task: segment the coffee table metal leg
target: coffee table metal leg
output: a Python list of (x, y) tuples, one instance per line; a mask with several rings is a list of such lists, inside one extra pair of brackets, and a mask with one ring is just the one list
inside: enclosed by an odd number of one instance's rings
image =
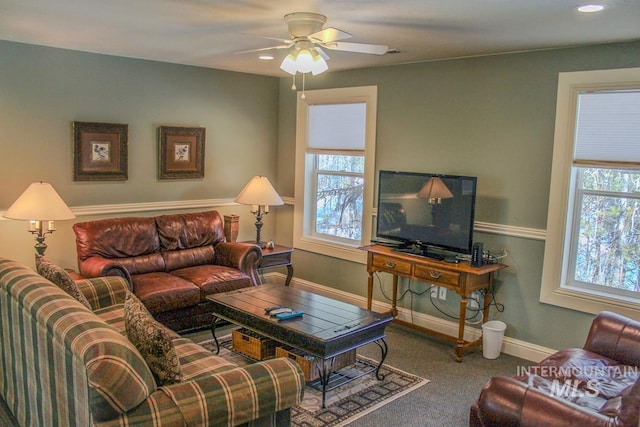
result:
[(320, 381), (322, 388), (322, 408), (325, 409), (325, 399), (326, 395), (327, 387), (329, 383), (330, 377), (333, 371), (335, 357), (332, 357), (323, 361), (322, 365), (322, 369), (320, 373)]
[(380, 373), (380, 369), (382, 366), (384, 361), (385, 361), (388, 351), (388, 347), (386, 342), (384, 338), (379, 339), (374, 342), (380, 347), (382, 353), (380, 362), (376, 369), (376, 378), (381, 381), (386, 377)]
[(213, 320), (211, 326), (211, 330), (212, 334), (216, 347), (216, 349), (215, 354), (218, 355), (220, 351), (220, 345), (215, 333), (216, 329), (219, 324), (226, 324), (226, 321), (215, 316), (213, 316)]

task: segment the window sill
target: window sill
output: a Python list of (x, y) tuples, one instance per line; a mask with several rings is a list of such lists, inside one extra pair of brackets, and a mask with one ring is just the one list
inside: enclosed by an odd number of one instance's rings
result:
[(602, 311), (612, 311), (636, 320), (640, 321), (640, 303), (625, 299), (612, 297), (604, 293), (590, 293), (573, 288), (557, 288), (549, 292), (541, 292), (540, 302), (587, 313), (596, 314)]
[(301, 238), (294, 242), (294, 248), (332, 257), (357, 263), (366, 264), (367, 253), (357, 248), (360, 246), (349, 247), (351, 246), (342, 245), (326, 240), (314, 238)]

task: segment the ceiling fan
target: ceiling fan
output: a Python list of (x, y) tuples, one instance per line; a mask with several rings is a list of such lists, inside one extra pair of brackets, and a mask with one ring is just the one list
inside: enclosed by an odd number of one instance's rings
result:
[(289, 74), (304, 73), (320, 74), (328, 69), (326, 62), (329, 57), (323, 49), (369, 54), (384, 55), (388, 50), (388, 46), (380, 45), (342, 42), (342, 40), (352, 37), (351, 34), (333, 27), (322, 29), (327, 19), (324, 15), (308, 12), (296, 12), (285, 15), (284, 19), (288, 26), (291, 39), (282, 39), (270, 37), (262, 37), (267, 39), (280, 41), (284, 44), (264, 48), (251, 50), (237, 53), (264, 51), (275, 49), (292, 49), (284, 59), (280, 67)]

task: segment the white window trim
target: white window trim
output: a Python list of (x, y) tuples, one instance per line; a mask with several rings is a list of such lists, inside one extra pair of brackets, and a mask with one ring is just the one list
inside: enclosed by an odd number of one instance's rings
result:
[[(377, 86), (363, 86), (357, 87), (315, 90), (304, 92), (304, 99), (299, 92), (297, 101), (296, 138), (294, 216), (293, 244), (295, 248), (364, 264), (366, 263), (366, 253), (357, 247), (361, 245), (368, 244), (370, 239), (372, 226), (372, 214), (375, 172), (375, 154), (377, 103)], [(360, 245), (351, 246), (341, 244), (304, 233), (305, 222), (304, 211), (309, 212), (311, 200), (305, 197), (305, 177), (308, 171), (312, 166), (307, 160), (307, 120), (309, 106), (315, 104), (344, 103), (355, 103), (364, 101), (367, 105), (366, 118), (365, 153), (363, 205), (362, 235)]]
[(556, 118), (547, 228), (540, 298), (541, 302), (594, 314), (606, 310), (613, 311), (640, 321), (640, 305), (610, 297), (606, 294), (596, 295), (561, 286), (566, 280), (569, 251), (569, 232), (567, 225), (570, 204), (574, 202), (568, 198), (572, 192), (569, 187), (571, 180), (577, 98), (579, 93), (591, 90), (611, 90), (624, 89), (630, 86), (640, 87), (640, 68), (559, 73)]

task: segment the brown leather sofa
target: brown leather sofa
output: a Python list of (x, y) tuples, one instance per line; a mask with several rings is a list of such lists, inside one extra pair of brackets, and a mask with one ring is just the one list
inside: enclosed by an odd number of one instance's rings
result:
[(611, 312), (602, 312), (594, 319), (583, 349), (563, 349), (533, 366), (529, 367), (515, 377), (494, 377), (485, 385), (478, 399), (471, 408), (469, 425), (475, 427), (502, 426), (637, 426), (640, 407), (640, 323)]
[(257, 269), (262, 259), (261, 249), (254, 244), (225, 241), (223, 221), (218, 211), (166, 215), (154, 217), (129, 217), (74, 223), (79, 272), (82, 277), (94, 277), (117, 274), (122, 271), (132, 286), (133, 291), (158, 321), (177, 332), (183, 333), (211, 326), (212, 316), (207, 295), (261, 284)]

